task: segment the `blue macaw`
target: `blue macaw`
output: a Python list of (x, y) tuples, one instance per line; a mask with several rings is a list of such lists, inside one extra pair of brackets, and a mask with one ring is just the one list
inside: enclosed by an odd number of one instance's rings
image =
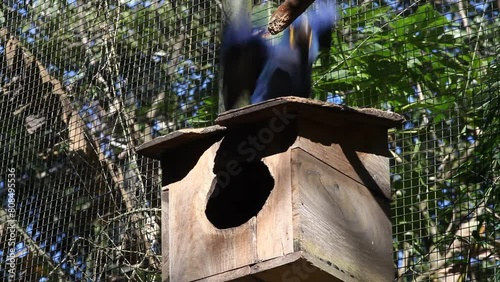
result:
[(222, 47), (221, 59), (223, 67), (223, 94), (225, 110), (236, 108), (250, 104), (250, 97), (254, 91), (259, 76), (268, 58), (269, 46), (259, 34), (252, 31), (249, 19), (237, 16), (233, 23), (225, 28)]
[(240, 28), (235, 29), (229, 28), (223, 39), (222, 58), (224, 73), (223, 87), (226, 110), (233, 108), (236, 104), (235, 102), (247, 93), (251, 93), (251, 104), (257, 103), (273, 98), (284, 96), (296, 96), (308, 98), (311, 94), (311, 78), (312, 66), (316, 59), (320, 49), (328, 48), (331, 41), (331, 31), (337, 19), (336, 0), (317, 1), (317, 10), (309, 11), (295, 20), (285, 32), (279, 44), (274, 47), (265, 42), (260, 35), (251, 33), (250, 28), (243, 24), (239, 24)]
[(285, 32), (281, 42), (272, 51), (267, 62), (258, 79), (256, 88), (251, 98), (251, 103), (256, 103), (264, 101), (268, 99), (289, 95), (309, 98), (311, 94), (311, 78), (312, 66), (317, 58), (320, 49), (325, 49), (330, 46), (331, 38), (331, 31), (337, 20), (336, 1), (325, 1), (317, 1), (317, 9), (313, 11), (309, 10), (303, 15), (296, 19), (292, 24)]
[(336, 23), (338, 19), (337, 7), (336, 0), (323, 0), (319, 1), (316, 1), (316, 10), (312, 11), (308, 11), (307, 15), (313, 32), (313, 42), (312, 46), (319, 49), (313, 49), (312, 54), (315, 56), (314, 59), (315, 60), (318, 54), (318, 50), (324, 50), (329, 49), (331, 44), (332, 38), (332, 30)]

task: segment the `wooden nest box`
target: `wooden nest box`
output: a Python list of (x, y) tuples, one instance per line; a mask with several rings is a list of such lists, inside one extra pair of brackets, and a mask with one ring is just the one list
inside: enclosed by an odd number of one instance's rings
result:
[(390, 212), (390, 191), (387, 130), (403, 123), (403, 118), (397, 114), (371, 109), (357, 109), (294, 97), (283, 97), (243, 108), (222, 113), (216, 121), (218, 125), (206, 128), (181, 130), (155, 139), (137, 148), (140, 154), (160, 160), (163, 174), (162, 203), (162, 233), (163, 281), (392, 281), (394, 277)]

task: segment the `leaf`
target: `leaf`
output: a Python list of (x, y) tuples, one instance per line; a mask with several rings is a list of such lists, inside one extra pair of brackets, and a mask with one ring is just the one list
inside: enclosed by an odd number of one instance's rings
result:
[(343, 19), (344, 24), (348, 24), (351, 28), (357, 29), (358, 27), (373, 26), (373, 22), (377, 20), (381, 20), (386, 17), (391, 8), (386, 6), (374, 9), (369, 9), (366, 7), (351, 7), (344, 10), (345, 15)]
[(407, 68), (411, 69), (415, 68), (419, 69), (418, 68), (422, 66), (422, 64), (420, 60), (418, 58), (414, 57), (409, 57), (407, 61)]
[(433, 8), (431, 4), (425, 4), (418, 8), (416, 13), (412, 15), (416, 30), (427, 32), (429, 28), (430, 29), (441, 27), (449, 24), (448, 20)]
[(439, 123), (446, 119), (446, 116), (444, 114), (440, 113), (439, 113), (435, 115), (433, 119), (433, 123)]

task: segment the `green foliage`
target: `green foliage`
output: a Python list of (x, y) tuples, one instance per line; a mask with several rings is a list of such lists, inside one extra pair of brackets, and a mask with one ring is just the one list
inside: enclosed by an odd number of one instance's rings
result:
[[(413, 3), (414, 12), (396, 12), (388, 6), (375, 6), (376, 2), (344, 8), (329, 52), (323, 53), (315, 66), (314, 96), (325, 101), (338, 94), (349, 106), (374, 107), (404, 114), (408, 122), (402, 127), (389, 133), (389, 146), (392, 157), (393, 211), (395, 260), (401, 281), (425, 281), (447, 276), (457, 281), (473, 275), (495, 281), (494, 272), (498, 258), (494, 246), (498, 246), (498, 233), (500, 170), (500, 71), (497, 65), (500, 52), (499, 17), (486, 19), (484, 14), (471, 14), (467, 28), (458, 22), (445, 17), (430, 4)], [(126, 152), (145, 141), (181, 128), (211, 125), (217, 113), (218, 97), (217, 53), (220, 42), (220, 8), (217, 0), (197, 5), (198, 1), (158, 1), (145, 5), (128, 5), (126, 1), (81, 1), (43, 0), (23, 3), (24, 14), (2, 2), (0, 6), (0, 25), (7, 23), (10, 33), (21, 41), (63, 86), (87, 126), (85, 140), (99, 158), (99, 164), (83, 161), (88, 167), (101, 165), (82, 177), (90, 183), (65, 183), (61, 193), (71, 199), (77, 186), (92, 194), (79, 196), (69, 210), (74, 214), (99, 215), (99, 219), (91, 220), (91, 236), (81, 239), (92, 247), (86, 255), (88, 277), (97, 277), (122, 267), (124, 257), (140, 267), (121, 271), (135, 274), (138, 281), (159, 280), (159, 267), (153, 263), (156, 256), (148, 254), (148, 263), (134, 256), (150, 248), (153, 231), (138, 249), (133, 249), (126, 237), (140, 241), (140, 234), (114, 234), (115, 230), (142, 230), (147, 225), (127, 214), (112, 222), (120, 208), (127, 205), (123, 191), (133, 192), (134, 205), (144, 205), (141, 175), (156, 174), (150, 166), (139, 172), (136, 156)], [(66, 154), (73, 164), (74, 151), (69, 140), (64, 140), (51, 147), (40, 149), (38, 142), (26, 142), (22, 147), (9, 144), (7, 150), (14, 156), (35, 152), (24, 165), (26, 175), (32, 175), (35, 183), (42, 174), (45, 185), (58, 164), (47, 162), (47, 155)], [(8, 139), (43, 140), (50, 130), (60, 133), (59, 127), (31, 133), (10, 124), (24, 124), (20, 112), (14, 111), (11, 123), (1, 123)], [(262, 27), (277, 4), (273, 1), (254, 7), (252, 21)], [(54, 103), (37, 103), (49, 113), (61, 113)], [(6, 84), (9, 79), (2, 79), (2, 89), (11, 89)], [(150, 182), (148, 188), (156, 193), (160, 190)], [(15, 96), (14, 91), (4, 93), (4, 98)], [(456, 4), (451, 3), (449, 9), (456, 12)], [(106, 194), (113, 194), (112, 198), (101, 198)], [(62, 178), (51, 183), (62, 183)], [(111, 140), (116, 148), (110, 148)]]
[[(491, 277), (496, 259), (485, 258), (485, 254), (494, 250), (495, 241), (486, 236), (495, 232), (494, 222), (499, 213), (498, 205), (490, 206), (499, 199), (493, 192), (499, 186), (498, 159), (500, 149), (499, 74), (497, 65), (499, 40), (494, 35), (499, 26), (498, 20), (487, 25), (483, 19), (471, 35), (464, 34), (460, 26), (444, 17), (429, 4), (419, 6), (415, 13), (405, 16), (395, 13), (387, 7), (369, 9), (365, 6), (349, 7), (333, 37), (333, 45), (329, 53), (324, 55), (315, 66), (316, 77), (315, 88), (316, 97), (324, 99), (327, 92), (339, 95), (350, 106), (371, 106), (404, 114), (407, 120), (403, 127), (390, 135), (390, 150), (393, 156), (392, 179), (394, 190), (393, 199), (395, 259), (399, 266), (398, 275), (412, 281), (418, 277), (423, 280), (440, 275), (466, 275), (467, 266), (472, 267), (477, 275)], [(471, 239), (473, 233), (477, 242), (475, 253), (471, 254), (472, 245), (459, 243)], [(476, 261), (483, 263), (483, 267), (478, 267)]]

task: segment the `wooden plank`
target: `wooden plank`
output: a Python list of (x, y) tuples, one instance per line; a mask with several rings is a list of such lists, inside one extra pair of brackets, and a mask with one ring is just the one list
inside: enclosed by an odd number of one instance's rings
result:
[(201, 139), (195, 142), (191, 142), (179, 147), (160, 152), (161, 156), (161, 170), (166, 173), (162, 173), (162, 185), (166, 186), (171, 183), (178, 181), (186, 177), (187, 173), (190, 172), (197, 163), (202, 154), (216, 142), (220, 140), (223, 136), (221, 135), (211, 135), (213, 136), (208, 136), (204, 139)]
[(260, 282), (267, 281), (271, 282), (278, 281), (308, 281), (312, 282), (323, 281), (328, 281), (335, 282), (340, 281), (328, 273), (314, 266), (310, 260), (305, 258), (306, 253), (300, 252), (294, 252), (284, 256), (264, 261), (248, 266), (226, 272), (195, 281), (212, 282), (226, 281), (241, 282)]
[(165, 154), (180, 147), (183, 147), (191, 143), (204, 140), (208, 137), (214, 136), (222, 136), (227, 128), (216, 125), (203, 128), (189, 128), (183, 129), (161, 136), (157, 137), (150, 141), (140, 145), (136, 149), (137, 153), (144, 156), (159, 160), (163, 158)]
[(220, 114), (216, 120), (217, 124), (228, 127), (240, 127), (246, 124), (252, 124), (259, 121), (269, 119), (276, 117), (281, 118), (295, 114), (299, 117), (309, 119), (332, 126), (353, 122), (376, 126), (386, 129), (399, 126), (404, 122), (404, 118), (396, 113), (367, 108), (366, 109), (349, 107), (315, 100), (292, 96), (276, 98), (252, 105), (224, 112)]
[(388, 151), (388, 138), (387, 131), (385, 128), (368, 125), (361, 123), (351, 123), (333, 127), (329, 127), (322, 123), (311, 119), (300, 119), (298, 122), (298, 128), (299, 136), (308, 138), (314, 142), (327, 146), (333, 143), (340, 144), (344, 147), (349, 148), (356, 151), (375, 154), (389, 157), (390, 155)]
[(168, 191), (163, 191), (162, 189), (161, 196), (161, 228), (162, 250), (162, 267), (161, 265), (162, 273), (162, 281), (168, 282), (170, 273), (169, 268), (169, 198)]
[(275, 185), (262, 209), (257, 216), (257, 255), (259, 261), (266, 260), (291, 253), (293, 252), (293, 229), (292, 220), (291, 183), (290, 150), (285, 151), (287, 152), (270, 156), (263, 159), (275, 181)]
[(169, 247), (170, 253), (170, 281), (190, 281), (203, 278), (251, 264), (256, 261), (255, 217), (240, 226), (221, 230), (214, 227), (208, 220), (205, 214), (205, 209), (215, 175), (213, 174), (214, 160), (220, 143), (219, 141), (202, 154), (197, 164), (184, 179), (169, 185), (170, 201), (169, 205), (170, 235)]
[(348, 279), (358, 281), (389, 281), (393, 280), (392, 241), (392, 234), (390, 218), (385, 213), (389, 205), (389, 201), (379, 201), (366, 188), (337, 170), (322, 162), (308, 153), (299, 148), (294, 148), (292, 152), (293, 165), (292, 169), (297, 177), (300, 194), (301, 229), (302, 237), (300, 248), (312, 256), (325, 262), (346, 275), (340, 279)]
[(256, 273), (253, 277), (258, 277), (259, 281), (283, 281), (287, 282), (298, 281), (304, 281), (315, 282), (319, 281), (338, 282), (342, 281), (337, 278), (324, 270), (325, 268), (321, 268), (317, 267), (314, 262), (306, 258), (307, 254), (303, 252), (299, 252), (303, 255), (297, 260), (284, 265), (278, 266), (274, 268), (260, 272)]
[[(288, 264), (298, 260), (302, 256), (302, 252), (295, 252), (290, 254), (280, 257), (264, 261), (258, 262), (254, 264), (236, 269), (198, 280), (197, 281), (209, 282), (228, 281), (236, 281), (240, 282), (247, 281), (253, 281), (257, 278), (250, 276), (267, 270), (271, 270), (280, 266)], [(256, 281), (262, 281), (261, 279)]]
[(384, 129), (364, 126), (359, 124), (355, 125), (338, 127), (331, 129), (327, 129), (322, 125), (312, 121), (302, 119), (299, 123), (300, 136), (292, 147), (300, 147), (322, 161), (334, 167), (346, 175), (368, 188), (375, 193), (383, 196), (388, 199), (391, 199), (390, 169), (389, 162), (387, 155), (387, 135)]
[[(300, 175), (296, 169), (291, 169), (297, 166), (296, 162), (297, 158), (292, 156), (292, 154), (290, 155), (291, 173), (291, 185), (292, 207), (292, 216), (293, 228), (294, 248), (294, 252), (301, 251), (300, 247), (302, 243), (303, 236), (301, 223), (302, 217), (300, 211), (301, 211), (300, 206), (301, 206), (300, 195), (300, 190), (298, 178)], [(290, 151), (295, 150), (294, 144), (292, 146)]]
[(351, 282), (355, 282), (359, 281), (338, 267), (330, 262), (324, 260), (320, 258), (310, 254), (304, 250), (303, 255), (305, 260), (311, 263), (332, 277), (331, 279), (327, 280), (312, 280), (315, 281), (334, 281)]

